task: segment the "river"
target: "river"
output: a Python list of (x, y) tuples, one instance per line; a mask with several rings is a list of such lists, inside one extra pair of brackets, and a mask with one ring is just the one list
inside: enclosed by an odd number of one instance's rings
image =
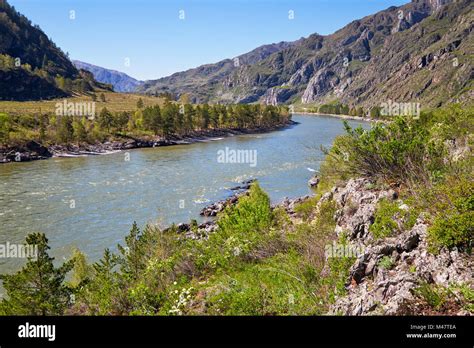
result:
[[(329, 147), (336, 136), (344, 132), (341, 119), (322, 116), (293, 115), (293, 119), (300, 123), (285, 129), (264, 134), (242, 135), (185, 145), (140, 149), (105, 155), (74, 158), (53, 158), (48, 160), (0, 165), (0, 244), (23, 243), (27, 234), (31, 232), (45, 232), (50, 242), (51, 254), (59, 260), (69, 257), (75, 247), (86, 253), (90, 261), (98, 260), (106, 247), (115, 250), (117, 243), (122, 243), (134, 220), (142, 227), (147, 223), (158, 223), (165, 225), (175, 222), (186, 222), (193, 218), (199, 219), (199, 211), (210, 202), (224, 198), (230, 194), (229, 189), (246, 179), (257, 178), (263, 188), (270, 196), (273, 202), (281, 201), (285, 196), (294, 197), (311, 194), (306, 182), (318, 168), (323, 156), (319, 146)], [(228, 153), (233, 150), (247, 150), (256, 155), (256, 161), (249, 163), (220, 163), (218, 153), (227, 149)], [(0, 258), (0, 273), (9, 273), (21, 267), (25, 260), (16, 258)], [(350, 121), (351, 125), (369, 126), (366, 122)]]

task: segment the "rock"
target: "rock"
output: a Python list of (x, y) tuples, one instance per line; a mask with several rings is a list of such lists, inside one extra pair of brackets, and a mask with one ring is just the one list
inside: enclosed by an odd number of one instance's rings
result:
[[(462, 253), (456, 249), (452, 250), (442, 249), (436, 256), (428, 251), (427, 233), (428, 225), (421, 213), (415, 224), (410, 230), (402, 231), (399, 235), (375, 241), (368, 230), (373, 221), (373, 216), (377, 202), (382, 198), (396, 200), (398, 195), (395, 190), (369, 190), (368, 179), (353, 179), (348, 181), (344, 187), (335, 187), (327, 197), (333, 197), (339, 209), (336, 215), (337, 221), (335, 232), (339, 234), (343, 231), (348, 234), (350, 246), (365, 246), (364, 254), (358, 257), (349, 270), (349, 276), (346, 281), (347, 295), (338, 298), (329, 310), (329, 314), (361, 315), (376, 314), (392, 315), (407, 314), (406, 311), (415, 300), (413, 292), (422, 282), (426, 282), (445, 287), (451, 284), (467, 284), (474, 288), (474, 256)], [(393, 265), (389, 271), (378, 266), (378, 262), (383, 257), (391, 257)], [(403, 209), (405, 204), (401, 202), (399, 206)]]
[(255, 179), (251, 179), (243, 182), (239, 185), (230, 189), (230, 190), (235, 191), (239, 191), (232, 195), (228, 198), (211, 204), (205, 207), (201, 210), (200, 215), (208, 217), (215, 217), (218, 213), (222, 211), (228, 206), (237, 204), (240, 197), (247, 194), (247, 192), (250, 188), (251, 184), (255, 181)]
[(307, 196), (299, 197), (294, 199), (290, 199), (287, 197), (284, 198), (282, 202), (276, 205), (272, 206), (272, 208), (276, 208), (278, 207), (282, 208), (291, 216), (295, 216), (296, 214), (295, 208), (297, 205), (302, 203), (311, 197), (310, 195), (305, 195)]
[(318, 185), (320, 181), (320, 178), (317, 176), (315, 176), (308, 181), (308, 185), (313, 188), (316, 188)]

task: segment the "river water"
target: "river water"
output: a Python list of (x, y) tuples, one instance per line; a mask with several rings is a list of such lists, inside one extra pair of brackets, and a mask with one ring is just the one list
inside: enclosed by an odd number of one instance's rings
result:
[[(280, 202), (285, 196), (296, 197), (311, 193), (306, 183), (318, 168), (323, 156), (320, 150), (321, 145), (329, 147), (336, 136), (343, 133), (343, 124), (339, 118), (319, 116), (293, 115), (293, 119), (301, 124), (270, 133), (236, 136), (188, 145), (139, 149), (105, 155), (74, 158), (53, 158), (48, 160), (0, 165), (0, 244), (23, 243), (27, 234), (31, 232), (45, 232), (50, 242), (51, 254), (59, 260), (69, 257), (74, 246), (86, 253), (91, 261), (98, 260), (106, 247), (115, 250), (117, 243), (122, 243), (134, 220), (142, 227), (147, 223), (159, 223), (163, 225), (188, 221), (192, 218), (199, 218), (199, 211), (210, 202), (224, 198), (230, 194), (230, 188), (247, 179), (256, 178), (274, 202)], [(234, 150), (249, 150), (247, 154), (256, 155), (256, 161), (249, 163), (220, 163), (219, 158), (220, 151), (225, 151), (229, 154)], [(17, 258), (0, 258), (0, 273), (9, 273), (21, 267), (25, 260)], [(350, 121), (351, 125), (369, 126), (366, 122)]]

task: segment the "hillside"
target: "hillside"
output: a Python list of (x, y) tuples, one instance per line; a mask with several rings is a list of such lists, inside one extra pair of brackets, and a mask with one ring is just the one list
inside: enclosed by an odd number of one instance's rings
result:
[(0, 85), (1, 91), (0, 100), (31, 100), (48, 99), (67, 96), (74, 92), (88, 92), (95, 88), (110, 89), (109, 86), (97, 83), (90, 74), (84, 71), (80, 71), (74, 67), (66, 54), (58, 47), (48, 37), (37, 25), (33, 25), (29, 19), (19, 13), (4, 0), (0, 0)]
[(472, 86), (473, 68), (471, 63), (474, 43), (472, 37), (473, 18), (472, 3), (466, 0), (454, 2), (449, 0), (443, 1), (416, 0), (400, 7), (393, 7), (353, 22), (333, 34), (326, 36), (315, 34), (279, 49), (265, 57), (249, 62), (241, 61), (239, 66), (235, 67), (230, 59), (214, 64), (206, 65), (154, 81), (148, 81), (138, 89), (147, 93), (169, 92), (179, 95), (185, 93), (190, 95), (193, 100), (201, 102), (247, 102), (320, 104), (337, 101), (347, 104), (368, 107), (377, 106), (388, 99), (404, 102), (420, 102), (423, 107), (437, 106), (456, 100), (464, 101), (470, 97), (469, 90)]
[(119, 92), (133, 92), (143, 82), (133, 78), (122, 72), (101, 67), (91, 64), (83, 62), (76, 60), (71, 61), (77, 69), (83, 69), (91, 72), (96, 80), (103, 83), (109, 84), (113, 86), (114, 91)]
[[(228, 101), (233, 100), (232, 96), (226, 96), (224, 90), (219, 87), (226, 80), (231, 79), (233, 75), (240, 74), (242, 70), (249, 66), (255, 65), (275, 53), (299, 45), (302, 40), (298, 40), (294, 42), (283, 42), (261, 46), (249, 52), (232, 59), (226, 59), (214, 64), (203, 65), (183, 72), (179, 72), (167, 77), (156, 80), (145, 81), (142, 85), (137, 88), (137, 91), (156, 95), (164, 93), (171, 93), (175, 95), (188, 94), (192, 102), (204, 102), (212, 99), (222, 101)], [(235, 100), (239, 102), (246, 102), (252, 100), (239, 99)]]

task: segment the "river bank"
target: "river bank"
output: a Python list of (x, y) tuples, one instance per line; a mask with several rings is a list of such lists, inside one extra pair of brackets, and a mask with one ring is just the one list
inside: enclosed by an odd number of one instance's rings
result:
[(103, 155), (125, 150), (176, 145), (184, 145), (215, 140), (221, 138), (247, 134), (256, 134), (269, 132), (283, 129), (290, 126), (298, 124), (298, 122), (290, 120), (286, 123), (268, 127), (264, 127), (249, 129), (242, 128), (222, 129), (195, 131), (183, 136), (175, 135), (165, 138), (157, 136), (157, 137), (136, 138), (129, 136), (100, 143), (91, 144), (87, 143), (78, 143), (63, 145), (56, 144), (45, 146), (33, 140), (28, 141), (23, 145), (7, 147), (0, 147), (0, 163), (18, 162), (22, 162), (46, 159), (54, 157), (78, 157), (96, 155)]
[(295, 112), (295, 113), (303, 115), (307, 115), (326, 116), (333, 117), (342, 119), (351, 120), (355, 120), (367, 122), (379, 122), (386, 123), (389, 121), (377, 119), (373, 119), (368, 117), (353, 116), (349, 115), (335, 114), (313, 113), (315, 112)]

